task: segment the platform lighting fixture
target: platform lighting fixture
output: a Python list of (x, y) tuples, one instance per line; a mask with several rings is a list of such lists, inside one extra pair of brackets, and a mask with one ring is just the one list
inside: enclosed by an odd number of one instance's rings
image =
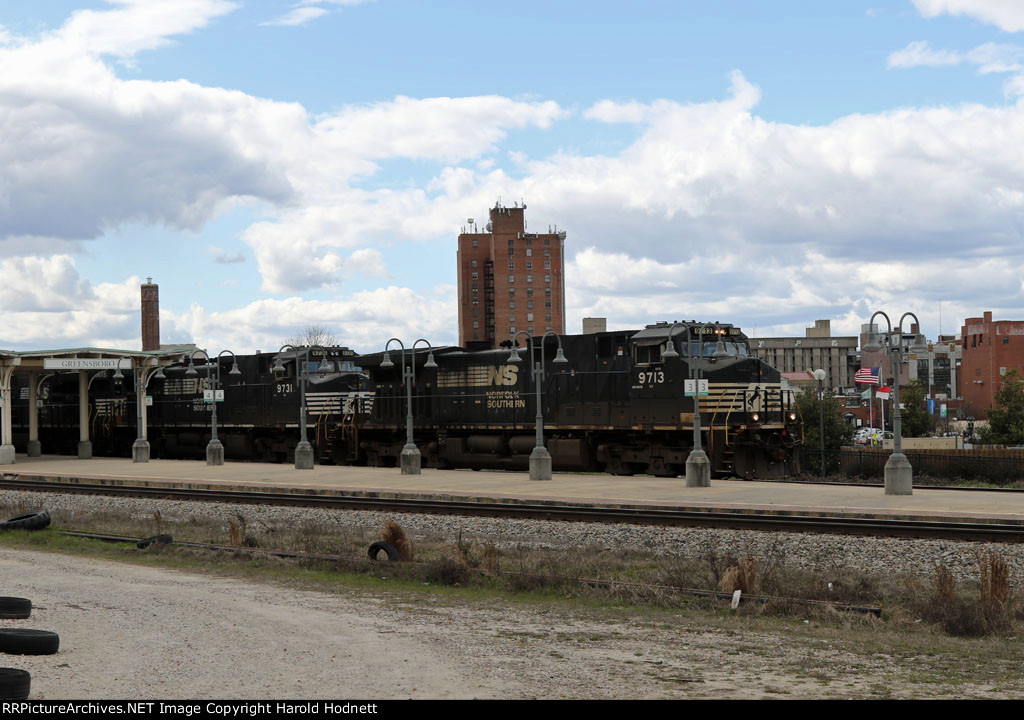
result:
[[(271, 371), (277, 376), (283, 375), (286, 371), (280, 355), (287, 350), (295, 351), (296, 372), (300, 388), (300, 440), (295, 449), (295, 469), (314, 469), (314, 455), (312, 447), (308, 441), (307, 432), (306, 380), (308, 375), (309, 355), (311, 349), (316, 348), (320, 350), (323, 357), (327, 358), (327, 352), (322, 346), (316, 345), (305, 346), (301, 349), (289, 344), (285, 344), (279, 350)], [(304, 361), (300, 368), (300, 352), (303, 352)]]
[(824, 433), (824, 390), (823, 383), (827, 376), (826, 371), (820, 368), (813, 371), (813, 377), (817, 381), (819, 406), (819, 431), (820, 459), (821, 463), (820, 472), (822, 479), (824, 479), (825, 473)]
[(914, 313), (909, 312), (902, 314), (895, 331), (888, 315), (881, 311), (876, 311), (871, 317), (869, 325), (874, 326), (874, 320), (878, 315), (886, 319), (887, 331), (870, 333), (863, 349), (870, 352), (883, 351), (893, 362), (895, 369), (893, 423), (894, 449), (885, 466), (884, 475), (885, 495), (912, 495), (913, 471), (909, 461), (902, 451), (900, 396), (900, 377), (904, 353), (921, 353), (929, 351), (927, 341), (922, 333), (917, 333), (912, 346), (906, 351), (903, 347), (903, 323), (909, 315), (920, 328), (920, 321)]
[[(541, 386), (544, 375), (543, 349), (547, 336), (553, 336), (557, 342), (557, 349), (553, 364), (561, 365), (569, 363), (564, 354), (559, 334), (553, 331), (546, 331), (535, 348), (532, 335), (525, 331), (519, 331), (512, 338), (512, 348), (507, 363), (517, 364), (521, 362), (517, 340), (520, 335), (526, 335), (532, 364), (531, 373), (535, 383), (535, 397), (536, 411), (535, 420), (536, 444), (529, 458), (529, 476), (531, 480), (552, 480), (552, 459), (544, 444), (543, 417), (541, 397)], [(535, 356), (535, 350), (539, 350), (539, 357)]]
[(379, 366), (383, 369), (389, 369), (394, 367), (388, 351), (392, 342), (399, 344), (402, 374), (406, 387), (407, 404), (406, 425), (406, 443), (400, 454), (400, 466), (402, 475), (416, 475), (421, 474), (421, 454), (414, 441), (413, 428), (412, 395), (412, 387), (415, 382), (415, 349), (421, 343), (426, 344), (428, 351), (427, 361), (423, 364), (424, 369), (434, 369), (438, 367), (433, 356), (432, 347), (428, 341), (422, 338), (415, 341), (408, 351), (409, 357), (408, 369), (406, 365), (406, 349), (403, 342), (397, 338), (391, 338), (386, 343), (383, 357)]

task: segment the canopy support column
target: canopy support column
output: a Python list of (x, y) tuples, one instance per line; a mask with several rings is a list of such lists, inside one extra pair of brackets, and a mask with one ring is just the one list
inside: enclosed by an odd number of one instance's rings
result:
[(12, 409), (11, 396), (11, 379), (14, 367), (0, 367), (0, 465), (11, 464), (15, 463), (15, 450), (13, 445), (11, 413)]
[(88, 371), (79, 369), (79, 408), (80, 440), (78, 444), (78, 455), (79, 459), (88, 459), (92, 457), (92, 444), (89, 438), (89, 417), (88, 386)]
[(41, 454), (41, 444), (39, 440), (38, 425), (38, 373), (34, 371), (29, 373), (29, 403), (28, 407), (29, 419), (29, 436), (27, 446), (27, 455), (30, 457), (39, 457)]

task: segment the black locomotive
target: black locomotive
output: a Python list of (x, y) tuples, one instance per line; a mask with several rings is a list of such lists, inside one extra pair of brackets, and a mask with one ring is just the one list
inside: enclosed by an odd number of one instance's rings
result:
[[(798, 474), (802, 427), (790, 394), (781, 388), (779, 372), (750, 354), (747, 336), (729, 324), (702, 325), (696, 322), (648, 325), (644, 330), (560, 336), (565, 362), (556, 362), (558, 340), (533, 338), (534, 355), (520, 347), (518, 360), (510, 348), (473, 351), (457, 347), (358, 355), (346, 348), (312, 349), (303, 379), (304, 351), (268, 355), (238, 356), (239, 375), (221, 374), (224, 402), (218, 406), (218, 433), (229, 459), (288, 461), (298, 439), (300, 380), (305, 379), (309, 436), (319, 462), (395, 466), (406, 441), (408, 410), (405, 374), (413, 368), (412, 409), (413, 433), (425, 467), (525, 469), (535, 443), (536, 391), (535, 362), (543, 365), (540, 399), (545, 441), (556, 470), (605, 471), (616, 474), (682, 475), (693, 443), (694, 399), (683, 390), (694, 358), (698, 358), (708, 389), (699, 399), (702, 443), (715, 473), (752, 478), (780, 478)], [(199, 365), (191, 377), (185, 361), (149, 384), (148, 433), (153, 457), (202, 458), (210, 435), (210, 403), (204, 401), (203, 390), (210, 389), (216, 364)], [(95, 381), (90, 391), (93, 452), (128, 456), (136, 434), (134, 393), (130, 381), (119, 383), (109, 377)], [(54, 377), (40, 411), (40, 437), (46, 452), (72, 452), (77, 437), (77, 379)], [(15, 407), (15, 439), (25, 440), (26, 408)]]

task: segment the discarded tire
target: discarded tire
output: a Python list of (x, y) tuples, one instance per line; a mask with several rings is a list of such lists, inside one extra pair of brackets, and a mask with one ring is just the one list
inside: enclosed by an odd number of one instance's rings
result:
[(144, 549), (153, 544), (161, 545), (162, 544), (168, 544), (174, 541), (171, 534), (158, 534), (158, 535), (143, 539), (137, 542), (137, 548)]
[(26, 670), (11, 668), (0, 668), (0, 699), (5, 699), (22, 700), (28, 698), (30, 690), (30, 673)]
[(369, 548), (368, 554), (370, 559), (376, 561), (381, 551), (385, 552), (389, 561), (394, 562), (399, 560), (399, 554), (397, 548), (391, 544), (383, 541), (373, 542)]
[(31, 613), (31, 600), (26, 598), (14, 597), (0, 597), (0, 618), (9, 619), (21, 619), (28, 618)]
[(51, 521), (48, 511), (42, 510), (29, 513), (8, 518), (0, 523), (0, 529), (6, 530), (11, 529), (40, 530), (48, 526)]
[(6, 628), (0, 628), (0, 652), (9, 654), (28, 655), (43, 655), (57, 653), (59, 646), (59, 637), (57, 633), (49, 631), (41, 630)]

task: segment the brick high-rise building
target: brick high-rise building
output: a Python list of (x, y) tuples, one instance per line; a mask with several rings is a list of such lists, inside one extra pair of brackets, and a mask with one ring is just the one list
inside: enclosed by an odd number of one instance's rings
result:
[(549, 330), (565, 333), (564, 254), (565, 232), (550, 228), (548, 233), (527, 233), (524, 215), (526, 206), (504, 207), (499, 204), (490, 209), (484, 232), (478, 232), (475, 224), (470, 223), (458, 237), (459, 344), (496, 347), (520, 330), (538, 336)]
[(995, 406), (995, 396), (1008, 372), (1014, 370), (1024, 374), (1024, 321), (993, 321), (992, 312), (986, 311), (982, 317), (966, 318), (961, 329), (962, 358), (961, 377), (962, 407), (964, 414), (982, 419), (987, 417), (987, 411)]

